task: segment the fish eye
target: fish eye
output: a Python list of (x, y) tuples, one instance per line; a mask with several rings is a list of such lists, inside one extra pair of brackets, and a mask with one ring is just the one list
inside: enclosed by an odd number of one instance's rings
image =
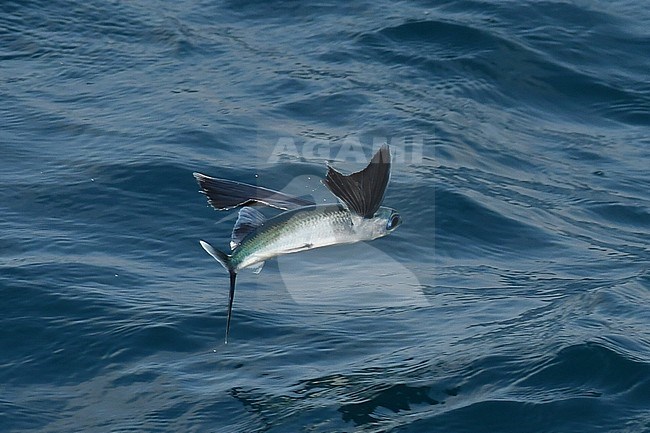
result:
[(386, 229), (390, 231), (397, 227), (401, 222), (401, 218), (400, 218), (399, 214), (396, 213), (391, 216), (386, 226)]

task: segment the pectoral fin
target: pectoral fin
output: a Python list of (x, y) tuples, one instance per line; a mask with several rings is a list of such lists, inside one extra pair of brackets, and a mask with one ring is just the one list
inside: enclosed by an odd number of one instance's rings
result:
[(293, 196), (269, 189), (257, 186), (229, 180), (216, 178), (199, 173), (192, 173), (198, 182), (202, 192), (208, 197), (209, 204), (217, 210), (227, 210), (243, 206), (264, 205), (273, 207), (284, 210), (289, 210), (304, 206), (316, 204), (311, 200)]
[(361, 171), (348, 175), (344, 175), (330, 166), (323, 182), (337, 198), (338, 198), (347, 206), (349, 210), (364, 218), (372, 218), (377, 210), (381, 205), (390, 176), (390, 169), (391, 163), (388, 145), (383, 145), (373, 157), (367, 167)]

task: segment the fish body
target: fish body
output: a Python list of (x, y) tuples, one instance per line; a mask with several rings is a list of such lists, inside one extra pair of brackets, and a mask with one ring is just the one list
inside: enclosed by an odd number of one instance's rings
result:
[(236, 246), (230, 258), (230, 267), (236, 271), (280, 255), (333, 245), (353, 243), (375, 239), (386, 235), (398, 225), (398, 215), (395, 210), (388, 208), (380, 208), (379, 214), (371, 219), (361, 218), (353, 214), (342, 205), (314, 205), (287, 211), (271, 219), (250, 233)]
[[(371, 240), (385, 236), (401, 225), (401, 218), (397, 211), (381, 205), (390, 174), (390, 154), (386, 144), (378, 151), (364, 170), (346, 176), (330, 167), (323, 182), (343, 204), (317, 205), (307, 200), (264, 188), (228, 180), (209, 177), (198, 173), (194, 174), (210, 204), (218, 211), (241, 207), (231, 238), (231, 255), (226, 253), (201, 240), (202, 247), (228, 271), (230, 276), (230, 290), (225, 342), (228, 338), (237, 273), (246, 267), (258, 273), (266, 260), (282, 255), (323, 247)], [(261, 204), (285, 210), (286, 211), (268, 220), (252, 206)]]

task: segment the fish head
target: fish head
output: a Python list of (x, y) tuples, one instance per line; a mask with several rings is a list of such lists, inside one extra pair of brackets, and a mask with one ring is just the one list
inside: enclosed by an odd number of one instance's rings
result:
[(394, 209), (386, 207), (380, 207), (375, 213), (372, 218), (364, 219), (361, 227), (364, 232), (367, 239), (374, 239), (385, 236), (393, 231), (403, 222), (398, 212)]

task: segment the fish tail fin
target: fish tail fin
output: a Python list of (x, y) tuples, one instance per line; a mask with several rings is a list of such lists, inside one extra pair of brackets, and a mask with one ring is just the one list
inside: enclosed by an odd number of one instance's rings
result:
[(201, 240), (200, 243), (204, 250), (222, 265), (229, 272), (230, 280), (229, 298), (226, 329), (226, 332), (224, 344), (227, 344), (228, 340), (234, 297), (236, 277), (237, 275), (236, 271), (230, 262), (231, 256), (213, 247), (208, 243)]
[(208, 243), (202, 240), (201, 239), (200, 243), (204, 250), (211, 256), (221, 264), (224, 268), (230, 272), (232, 272), (232, 267), (230, 261), (230, 256), (223, 252), (213, 247)]
[(232, 312), (233, 300), (234, 302), (235, 283), (237, 274), (233, 271), (229, 271), (230, 279), (229, 301), (228, 308), (227, 318), (226, 331), (225, 337), (224, 344), (228, 344), (228, 338), (229, 334)]

